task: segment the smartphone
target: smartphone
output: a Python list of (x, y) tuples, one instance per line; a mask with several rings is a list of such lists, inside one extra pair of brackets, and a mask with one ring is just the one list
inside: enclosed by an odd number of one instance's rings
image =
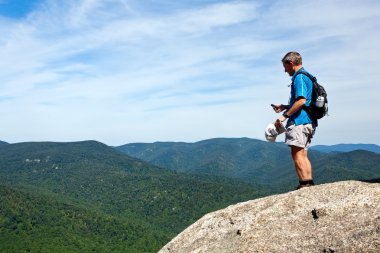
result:
[(276, 109), (278, 109), (276, 108), (278, 107), (273, 104), (271, 104), (272, 107)]

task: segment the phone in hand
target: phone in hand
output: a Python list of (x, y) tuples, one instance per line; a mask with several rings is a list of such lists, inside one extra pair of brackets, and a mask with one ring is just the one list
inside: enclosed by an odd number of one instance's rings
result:
[(273, 104), (270, 105), (275, 109), (277, 109), (277, 106)]

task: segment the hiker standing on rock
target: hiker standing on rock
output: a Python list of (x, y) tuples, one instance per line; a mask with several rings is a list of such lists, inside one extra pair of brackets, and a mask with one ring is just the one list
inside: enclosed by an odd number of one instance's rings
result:
[(280, 127), (287, 120), (285, 136), (285, 142), (291, 149), (291, 154), (299, 180), (298, 190), (299, 188), (313, 186), (314, 184), (312, 176), (312, 168), (310, 160), (308, 158), (308, 150), (317, 125), (317, 121), (312, 119), (303, 107), (311, 105), (313, 85), (312, 81), (306, 74), (301, 73), (306, 71), (302, 65), (302, 56), (297, 52), (289, 52), (283, 57), (282, 62), (285, 70), (292, 78), (290, 97), (288, 105), (280, 104), (272, 105), (275, 112), (278, 113), (285, 111), (276, 121), (276, 127)]

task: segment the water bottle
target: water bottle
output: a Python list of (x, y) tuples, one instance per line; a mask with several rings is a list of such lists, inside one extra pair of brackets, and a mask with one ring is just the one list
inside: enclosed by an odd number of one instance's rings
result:
[(318, 96), (316, 100), (315, 105), (316, 107), (320, 108), (324, 106), (324, 101), (325, 103), (324, 98), (323, 96)]

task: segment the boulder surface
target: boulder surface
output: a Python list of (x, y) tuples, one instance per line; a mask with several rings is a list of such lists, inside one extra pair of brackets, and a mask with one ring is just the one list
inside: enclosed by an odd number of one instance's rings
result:
[(250, 252), (380, 252), (380, 183), (367, 183), (355, 181), (345, 181), (336, 183), (315, 186), (294, 191), (284, 194), (276, 195), (237, 204), (218, 211), (207, 214), (177, 236), (159, 251), (159, 253), (176, 253), (205, 252), (209, 253)]

